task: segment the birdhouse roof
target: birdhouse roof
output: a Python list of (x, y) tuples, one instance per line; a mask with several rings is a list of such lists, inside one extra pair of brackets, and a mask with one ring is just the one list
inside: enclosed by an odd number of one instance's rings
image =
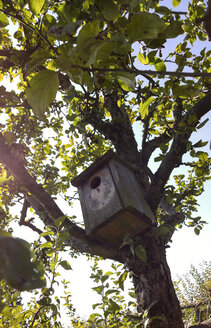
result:
[(104, 166), (109, 160), (113, 159), (121, 163), (125, 166), (132, 170), (134, 170), (134, 168), (129, 164), (125, 161), (121, 159), (118, 155), (111, 150), (109, 150), (109, 151), (99, 158), (85, 170), (77, 176), (71, 181), (71, 183), (74, 187), (78, 187), (80, 185), (86, 180), (94, 173), (100, 168)]

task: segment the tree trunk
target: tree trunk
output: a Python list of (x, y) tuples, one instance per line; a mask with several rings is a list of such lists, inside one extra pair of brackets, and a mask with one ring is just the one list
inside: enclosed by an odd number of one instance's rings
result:
[(150, 324), (146, 327), (155, 328), (184, 328), (179, 302), (177, 298), (171, 278), (170, 271), (166, 259), (166, 255), (164, 243), (157, 238), (146, 238), (145, 236), (141, 243), (145, 246), (147, 257), (147, 262), (145, 263), (138, 258), (134, 257), (128, 261), (127, 265), (129, 269), (133, 274), (133, 281), (138, 302), (138, 312), (142, 313), (147, 309), (149, 309)]

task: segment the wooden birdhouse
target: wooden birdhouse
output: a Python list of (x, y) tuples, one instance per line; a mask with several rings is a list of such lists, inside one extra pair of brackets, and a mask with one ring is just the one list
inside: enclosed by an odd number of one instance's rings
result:
[(78, 176), (71, 181), (72, 185), (78, 188), (79, 194), (84, 220), (86, 233), (93, 238), (116, 246), (120, 246), (125, 235), (133, 237), (145, 230), (150, 226), (154, 224), (154, 218), (151, 210), (144, 198), (143, 193), (132, 168), (111, 150), (95, 162)]

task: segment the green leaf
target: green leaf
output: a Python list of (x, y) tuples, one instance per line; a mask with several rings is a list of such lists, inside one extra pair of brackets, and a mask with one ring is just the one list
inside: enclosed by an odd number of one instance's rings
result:
[(48, 231), (44, 232), (38, 235), (40, 236), (40, 237), (53, 235), (56, 234), (52, 231)]
[(176, 7), (180, 4), (181, 0), (172, 0), (172, 4), (175, 8)]
[(133, 91), (135, 87), (136, 82), (135, 79), (135, 75), (130, 73), (125, 72), (125, 73), (123, 72), (121, 73), (119, 73), (117, 77), (118, 79), (118, 81), (122, 89), (126, 91)]
[(97, 61), (98, 57), (99, 59), (106, 58), (113, 52), (115, 46), (114, 42), (109, 41), (105, 41), (101, 43), (94, 43), (91, 47), (91, 49), (88, 62), (86, 63), (89, 65), (93, 64)]
[(2, 13), (0, 13), (0, 27), (4, 27), (8, 25), (9, 25), (9, 21), (6, 15)]
[(165, 14), (163, 15), (167, 14), (171, 14), (172, 13), (170, 9), (164, 6), (159, 6), (161, 7), (156, 8), (156, 12), (160, 14)]
[(189, 85), (180, 85), (182, 86), (177, 86), (177, 87), (173, 89), (173, 95), (176, 97), (180, 97), (185, 99), (186, 98), (190, 98), (199, 96), (201, 94), (201, 90), (199, 89), (194, 89)]
[(158, 58), (157, 57), (155, 64), (154, 65), (156, 70), (159, 71), (166, 71), (166, 67), (163, 61), (164, 60), (162, 60)]
[(30, 245), (23, 240), (18, 238), (9, 237), (5, 236), (0, 236), (0, 264), (1, 262), (0, 271), (0, 279), (4, 279), (10, 287), (20, 290), (29, 290), (37, 288), (43, 288), (45, 285), (45, 281), (42, 275), (42, 272), (39, 267), (37, 263), (32, 262), (32, 257), (29, 248)]
[(171, 228), (170, 226), (166, 224), (164, 224), (160, 225), (160, 226), (153, 229), (154, 232), (156, 236), (165, 236), (168, 232), (169, 234), (169, 232)]
[(10, 180), (10, 176), (8, 179), (7, 172), (7, 171), (8, 170), (4, 169), (4, 167), (0, 165), (0, 185), (3, 185), (4, 183), (9, 181)]
[(77, 42), (77, 48), (79, 53), (82, 57), (87, 54), (84, 54), (84, 51), (88, 51), (90, 46), (90, 41), (92, 45), (94, 41), (95, 42), (95, 35), (96, 37), (99, 32), (100, 28), (100, 22), (99, 20), (95, 20), (84, 25), (81, 29), (78, 35)]
[(44, 116), (44, 112), (49, 104), (55, 99), (56, 94), (59, 87), (59, 83), (58, 76), (57, 72), (50, 70), (44, 70), (40, 72), (30, 80), (30, 86), (31, 87), (26, 90), (26, 96), (29, 103), (32, 107), (34, 114), (38, 116), (37, 117), (42, 119)]
[(154, 158), (154, 162), (158, 162), (163, 160), (164, 156), (163, 154), (160, 155)]
[(3, 134), (5, 141), (6, 144), (10, 146), (13, 144), (14, 144), (15, 141), (17, 137), (16, 138), (16, 134), (10, 131), (4, 131)]
[(156, 99), (152, 97), (150, 97), (143, 103), (142, 101), (139, 106), (139, 111), (141, 115), (142, 119), (143, 119), (148, 115), (149, 109), (149, 105)]
[(119, 284), (119, 286), (123, 291), (124, 289), (124, 283), (127, 277), (128, 273), (127, 271), (124, 271), (120, 276), (118, 280)]
[(3, 310), (6, 306), (6, 303), (3, 303), (1, 300), (0, 302), (0, 312), (1, 314)]
[(199, 129), (203, 127), (209, 120), (209, 118), (205, 119), (202, 123), (199, 123), (199, 125), (197, 125), (197, 129)]
[(183, 28), (182, 30), (181, 22), (177, 21), (172, 21), (168, 27), (166, 28), (165, 33), (166, 38), (175, 38), (179, 35), (184, 33)]
[(197, 227), (195, 227), (194, 230), (195, 234), (198, 235), (200, 234), (200, 229)]
[(208, 153), (200, 151), (198, 151), (197, 154), (196, 154), (199, 159), (204, 162), (208, 161)]
[(107, 271), (105, 274), (105, 276), (113, 275), (113, 272), (111, 271)]
[(45, 2), (45, 0), (29, 0), (29, 6), (31, 10), (34, 15), (38, 15), (40, 12)]
[(203, 147), (207, 145), (208, 143), (208, 141), (202, 142), (204, 141), (200, 140), (198, 142), (193, 145), (193, 147)]
[(133, 244), (133, 239), (131, 239), (129, 234), (125, 234), (123, 237), (123, 241), (119, 248), (120, 248), (120, 249), (126, 245), (130, 245)]
[(135, 292), (129, 292), (128, 295), (132, 298), (136, 299), (137, 298)]
[(138, 53), (138, 57), (137, 55), (139, 61), (143, 64), (145, 65), (149, 64), (149, 58), (146, 56), (145, 58), (144, 54), (140, 53)]
[(101, 295), (104, 288), (103, 286), (96, 286), (98, 287), (94, 287), (91, 289), (95, 291), (100, 295)]
[(70, 266), (69, 262), (68, 262), (65, 260), (62, 261), (58, 264), (60, 265), (66, 270), (72, 270), (71, 266)]
[(9, 181), (10, 180), (6, 177), (2, 176), (0, 176), (0, 186), (5, 184), (5, 183)]
[(135, 255), (134, 243), (130, 244), (130, 250), (133, 255)]
[(194, 114), (190, 116), (189, 116), (187, 121), (189, 125), (191, 125), (195, 124), (198, 120), (197, 116), (198, 115)]
[(30, 66), (35, 65), (41, 65), (48, 59), (52, 58), (52, 56), (49, 50), (43, 49), (39, 49), (37, 50), (30, 55), (30, 59), (29, 64)]
[(119, 294), (121, 292), (117, 289), (109, 289), (111, 290), (107, 290), (105, 293), (105, 296), (107, 296), (113, 293)]
[(155, 14), (145, 12), (141, 12), (132, 16), (131, 20), (128, 25), (127, 30), (128, 37), (132, 42), (134, 41), (145, 40), (154, 39), (158, 37), (158, 34), (163, 32), (166, 28), (166, 26), (162, 19), (157, 15)]
[[(95, 317), (99, 318), (97, 317), (101, 317), (101, 314), (97, 313), (92, 313), (89, 317), (88, 321), (92, 322), (93, 321), (97, 318)], [(100, 305), (102, 303), (97, 303), (97, 305)]]
[(0, 230), (0, 237), (4, 236), (11, 237), (11, 234), (9, 232), (2, 230)]
[(109, 310), (114, 311), (114, 312), (120, 310), (120, 306), (115, 302), (111, 299), (109, 301), (110, 305), (109, 303)]
[(148, 59), (149, 57), (150, 64), (154, 64), (155, 62), (157, 57), (155, 56), (157, 52), (157, 50), (153, 51), (152, 51), (148, 53)]
[(119, 15), (119, 10), (117, 4), (116, 4), (111, 0), (103, 0), (105, 1), (100, 1), (100, 3), (102, 7), (101, 11), (105, 19), (109, 21), (114, 21)]
[(48, 32), (48, 34), (52, 35), (53, 36), (57, 39), (60, 40), (64, 40), (63, 36), (68, 36), (72, 34), (75, 34), (76, 30), (78, 29), (82, 22), (83, 21), (75, 21), (77, 22), (66, 24), (68, 25), (64, 25), (56, 24), (51, 26)]
[(53, 222), (55, 222), (55, 226), (58, 227), (62, 225), (66, 217), (64, 216), (58, 218)]
[(147, 262), (147, 258), (145, 248), (140, 244), (135, 247), (135, 252), (136, 256), (140, 259), (145, 263)]
[(45, 2), (45, 0), (29, 0), (29, 6), (33, 14), (36, 15), (40, 13), (43, 6)]
[(53, 246), (51, 242), (46, 242), (42, 244), (38, 247), (41, 248), (52, 248), (52, 246)]

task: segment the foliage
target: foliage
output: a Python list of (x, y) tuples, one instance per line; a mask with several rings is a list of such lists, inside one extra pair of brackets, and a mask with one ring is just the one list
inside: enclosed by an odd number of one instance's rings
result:
[[(92, 269), (91, 279), (98, 285), (92, 289), (100, 296), (100, 302), (92, 305), (95, 311), (90, 317), (88, 321), (95, 323), (97, 326), (108, 327), (112, 326), (117, 327), (136, 327), (135, 322), (131, 319), (132, 315), (130, 316), (131, 311), (129, 309), (130, 305), (135, 305), (132, 301), (128, 302), (128, 305), (126, 305), (121, 290), (124, 289), (124, 281), (127, 276), (127, 271), (122, 272), (120, 263), (119, 265), (112, 264), (111, 267), (112, 271), (108, 271), (104, 273), (99, 267), (96, 261)], [(100, 312), (96, 312), (97, 309)], [(132, 292), (129, 293), (132, 294)]]
[[(202, 24), (206, 7), (205, 1), (192, 0), (185, 13), (178, 12), (160, 1), (142, 0), (79, 0), (63, 1), (45, 0), (7, 1), (1, 0), (0, 5), (0, 78), (4, 83), (0, 88), (0, 112), (1, 116), (0, 133), (0, 227), (4, 233), (10, 232), (10, 237), (0, 237), (0, 243), (10, 243), (9, 251), (1, 251), (0, 257), (4, 259), (4, 266), (0, 274), (13, 287), (21, 289), (43, 287), (40, 280), (44, 270), (48, 287), (33, 292), (35, 297), (26, 310), (19, 302), (19, 292), (14, 292), (14, 310), (19, 314), (18, 321), (22, 327), (31, 325), (51, 327), (54, 323), (59, 327), (60, 298), (53, 296), (58, 266), (69, 270), (71, 265), (58, 254), (69, 251), (72, 257), (81, 252), (112, 259), (124, 263), (141, 261), (140, 276), (152, 271), (150, 260), (164, 261), (165, 256), (151, 253), (160, 247), (164, 250), (176, 229), (185, 225), (193, 227), (196, 234), (200, 233), (205, 221), (195, 214), (197, 207), (197, 198), (203, 191), (204, 182), (210, 178), (210, 159), (206, 150), (206, 140), (191, 141), (192, 132), (198, 132), (207, 123), (202, 118), (210, 109), (210, 87), (211, 83), (210, 52), (207, 48), (207, 34)], [(132, 240), (119, 249), (98, 242), (86, 236), (83, 225), (73, 212), (77, 193), (71, 189), (71, 180), (97, 158), (110, 149), (115, 150), (119, 156), (133, 166), (147, 201), (157, 220), (157, 224), (145, 235)], [(132, 324), (121, 313), (127, 310), (118, 292), (111, 297), (99, 290), (102, 298), (103, 322), (110, 321), (114, 324), (121, 318), (122, 325)], [(31, 251), (18, 239), (12, 238), (14, 222), (32, 229), (41, 236), (31, 243)], [(2, 314), (2, 324), (11, 328), (15, 324), (8, 309), (10, 305), (5, 303)], [(71, 309), (70, 314), (78, 327), (84, 324), (75, 318), (67, 288), (68, 283), (64, 282), (65, 292), (64, 300)], [(107, 277), (94, 265), (92, 278), (101, 282), (106, 289)], [(172, 173), (176, 167), (187, 167), (187, 173), (175, 175), (173, 182)], [(138, 124), (141, 147), (139, 151), (133, 127)], [(40, 272), (33, 285), (33, 275), (36, 265)], [(19, 257), (20, 251), (26, 254), (20, 262), (12, 260)], [(149, 299), (143, 311), (147, 311), (154, 300)], [(19, 284), (23, 276), (23, 267), (27, 267), (24, 283)], [(9, 296), (8, 291), (2, 281), (3, 295)], [(180, 0), (173, 0), (172, 4), (175, 8), (180, 4)], [(150, 163), (151, 158), (157, 165), (155, 170)], [(41, 263), (35, 264), (37, 258)]]
[[(0, 326), (8, 327), (62, 327), (60, 310), (61, 300), (56, 294), (54, 290), (59, 285), (63, 287), (64, 298), (69, 308), (73, 307), (72, 306), (70, 298), (67, 298), (65, 291), (68, 284), (65, 280), (59, 280), (60, 273), (58, 271), (58, 267), (62, 268), (65, 270), (71, 270), (70, 264), (60, 256), (61, 252), (64, 251), (64, 247), (63, 243), (67, 237), (67, 234), (60, 229), (61, 221), (62, 220), (58, 221), (58, 230), (56, 234), (48, 230), (43, 232), (41, 238), (51, 236), (51, 241), (43, 242), (40, 239), (34, 242), (33, 246), (36, 257), (42, 260), (42, 264), (45, 269), (45, 275), (47, 279), (47, 286), (32, 286), (28, 289), (40, 288), (42, 287), (41, 291), (36, 290), (27, 295), (26, 293), (22, 294), (7, 286), (3, 280), (1, 283), (1, 307)], [(18, 275), (17, 272), (17, 268), (14, 264), (14, 271), (10, 271), (10, 275), (13, 273), (17, 280)], [(6, 282), (17, 289), (17, 286), (9, 281)], [(20, 260), (21, 257), (17, 255), (17, 260)], [(25, 266), (20, 265), (23, 270)], [(9, 280), (9, 273), (7, 278)]]
[(4, 236), (0, 236), (0, 257), (1, 263), (0, 278), (5, 279), (10, 286), (19, 290), (29, 290), (37, 288), (41, 288), (45, 286), (45, 281), (43, 277), (43, 273), (38, 266), (38, 263), (32, 262), (30, 253), (29, 246), (24, 240), (17, 238), (13, 238), (9, 236)]
[(192, 323), (192, 324), (200, 322), (209, 319), (211, 315), (210, 303), (211, 301), (211, 275), (210, 277), (211, 269), (211, 262), (202, 262), (198, 268), (192, 265), (188, 273), (178, 278), (179, 279), (175, 284), (176, 290), (182, 307), (183, 309), (185, 322), (188, 324)]
[[(112, 263), (110, 271), (104, 272), (99, 266), (97, 259), (96, 258), (92, 270), (91, 279), (98, 285), (92, 288), (100, 297), (100, 301), (92, 306), (95, 312), (91, 314), (87, 322), (94, 323), (98, 327), (130, 327), (143, 328), (147, 327), (148, 323), (154, 319), (149, 317), (149, 308), (143, 314), (137, 313), (136, 306), (136, 295), (133, 288), (129, 287), (130, 286), (128, 278), (132, 278), (132, 274), (127, 271), (121, 264), (117, 264)], [(124, 288), (126, 284), (128, 288)], [(97, 308), (98, 312), (96, 312)]]

